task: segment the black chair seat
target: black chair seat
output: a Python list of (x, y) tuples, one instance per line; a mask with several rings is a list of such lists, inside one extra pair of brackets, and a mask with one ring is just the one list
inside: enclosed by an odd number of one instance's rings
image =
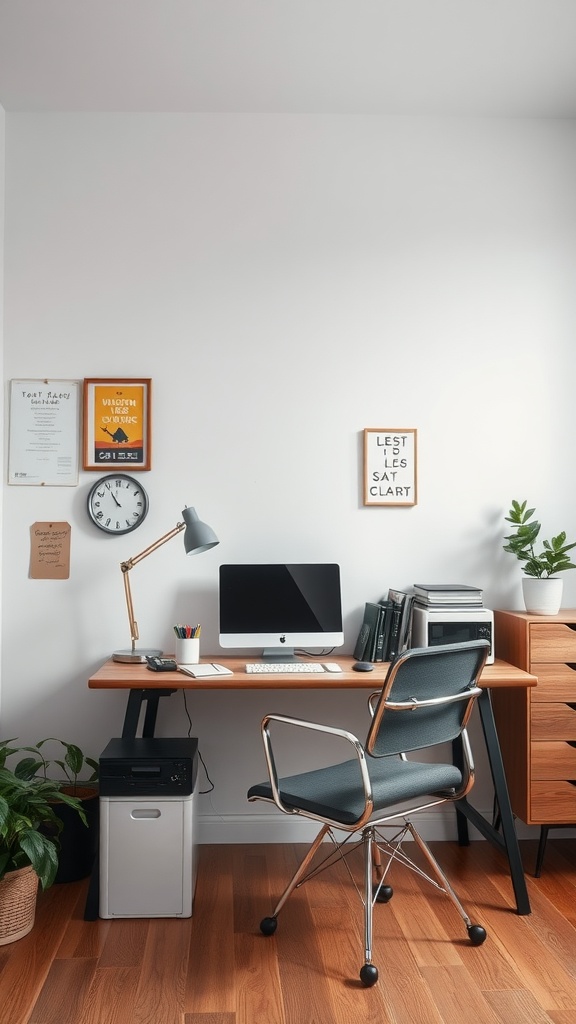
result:
[[(357, 760), (350, 760), (339, 764), (280, 779), (279, 786), (282, 802), (291, 809), (299, 808), (312, 814), (328, 818), (349, 826), (357, 822), (364, 811), (365, 797)], [(367, 758), (368, 770), (372, 787), (375, 813), (402, 801), (417, 799), (459, 789), (462, 784), (462, 773), (455, 765), (426, 763), (405, 760), (395, 757)], [(263, 782), (250, 787), (248, 799), (274, 800), (270, 782)]]

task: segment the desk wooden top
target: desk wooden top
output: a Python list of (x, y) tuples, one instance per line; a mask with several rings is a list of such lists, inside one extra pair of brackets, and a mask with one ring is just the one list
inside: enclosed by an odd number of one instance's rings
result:
[[(388, 663), (377, 663), (372, 672), (358, 672), (351, 670), (355, 660), (349, 656), (331, 656), (328, 660), (334, 661), (342, 667), (342, 673), (288, 674), (248, 674), (245, 669), (246, 662), (259, 659), (237, 656), (233, 657), (216, 655), (213, 659), (206, 657), (201, 662), (213, 661), (232, 669), (233, 675), (220, 676), (196, 679), (182, 672), (153, 672), (143, 663), (130, 664), (114, 662), (111, 658), (87, 680), (89, 688), (102, 689), (195, 689), (199, 690), (286, 689), (378, 689), (382, 684), (388, 668)], [(486, 665), (479, 682), (482, 687), (489, 688), (525, 687), (537, 685), (537, 677), (526, 672), (500, 659), (495, 659), (494, 665)]]

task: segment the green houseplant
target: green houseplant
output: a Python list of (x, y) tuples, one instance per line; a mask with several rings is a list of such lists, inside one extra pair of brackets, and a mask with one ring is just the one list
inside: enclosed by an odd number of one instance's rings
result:
[(515, 531), (504, 538), (506, 542), (503, 546), (504, 551), (511, 553), (524, 564), (524, 578), (522, 582), (525, 602), (527, 610), (535, 614), (554, 614), (560, 609), (562, 595), (562, 581), (554, 578), (559, 573), (576, 567), (567, 553), (576, 547), (576, 542), (566, 543), (566, 531), (561, 532), (549, 540), (541, 540), (541, 549), (537, 550), (535, 546), (541, 532), (541, 523), (533, 517), (536, 509), (527, 507), (527, 501), (520, 502), (513, 500), (508, 514), (505, 518), (506, 522), (511, 523)]
[[(40, 764), (33, 748), (11, 746), (14, 740), (0, 741), (0, 944), (13, 941), (28, 933), (33, 928), (38, 881), (44, 890), (54, 882), (58, 867), (58, 843), (62, 824), (55, 811), (55, 801), (63, 801), (81, 818), (85, 815), (77, 798), (62, 792), (59, 783), (36, 775)], [(7, 759), (23, 752), (34, 755), (20, 759), (13, 768), (7, 766)], [(47, 826), (51, 829), (49, 835), (43, 830)]]
[[(58, 783), (60, 793), (74, 797), (79, 801), (83, 811), (81, 819), (66, 801), (61, 800), (54, 806), (55, 813), (62, 823), (59, 839), (58, 869), (54, 880), (59, 883), (76, 881), (89, 875), (94, 863), (97, 849), (99, 817), (99, 793), (97, 785), (99, 766), (97, 761), (85, 755), (78, 745), (53, 737), (48, 737), (37, 742), (34, 750), (40, 762), (38, 773), (45, 779), (52, 777)], [(46, 830), (50, 832), (52, 826), (48, 825)]]
[[(97, 781), (98, 777), (99, 765), (97, 761), (85, 755), (79, 746), (54, 737), (48, 737), (39, 741), (33, 749), (38, 755), (41, 762), (41, 770), (44, 778), (48, 777), (52, 765), (58, 766), (64, 777), (61, 783), (63, 790), (74, 796), (82, 795), (83, 791)], [(64, 758), (47, 758), (42, 748), (48, 743), (57, 743), (63, 750)], [(89, 777), (81, 781), (80, 776), (89, 769), (91, 770)]]

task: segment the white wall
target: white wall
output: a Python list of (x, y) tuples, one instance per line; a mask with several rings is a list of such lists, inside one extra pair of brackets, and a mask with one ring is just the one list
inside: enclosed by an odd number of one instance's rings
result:
[[(459, 581), (482, 586), (489, 606), (521, 607), (520, 566), (501, 551), (505, 512), (513, 496), (536, 503), (547, 536), (563, 528), (576, 536), (573, 494), (575, 272), (576, 266), (576, 125), (569, 121), (447, 120), (330, 116), (6, 115), (5, 377), (150, 376), (153, 383), (153, 470), (143, 476), (152, 510), (135, 536), (109, 539), (90, 525), (84, 507), (95, 474), (82, 472), (78, 488), (4, 487), (3, 734), (30, 740), (54, 733), (81, 743), (95, 756), (120, 729), (125, 697), (87, 689), (86, 679), (114, 649), (130, 641), (119, 564), (175, 525), (184, 504), (193, 504), (220, 536), (220, 546), (190, 562), (175, 541), (132, 571), (132, 583), (142, 643), (171, 649), (173, 621), (202, 621), (204, 653), (217, 653), (216, 588), (218, 562), (241, 560), (336, 560), (342, 565), (347, 653), (354, 645), (365, 601), (418, 581)], [(245, 693), (189, 694), (188, 707), (216, 790), (201, 803), (203, 838), (215, 841), (278, 835), (256, 827), (265, 814), (245, 801), (246, 787), (264, 775), (257, 727), (265, 709), (324, 717), (365, 730), (357, 694)], [(366, 427), (417, 427), (419, 443), (419, 502), (416, 508), (363, 508), (361, 497), (361, 431)], [(72, 525), (71, 579), (58, 582), (28, 580), (30, 524), (54, 518)], [(188, 727), (180, 694), (160, 708), (159, 734), (184, 734)], [(492, 791), (482, 771), (475, 803), (488, 809)], [(576, 606), (575, 573), (565, 576), (565, 606)]]

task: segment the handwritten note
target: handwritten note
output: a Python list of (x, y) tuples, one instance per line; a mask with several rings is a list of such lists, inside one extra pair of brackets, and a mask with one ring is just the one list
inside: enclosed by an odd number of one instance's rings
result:
[(70, 549), (71, 527), (67, 522), (36, 522), (31, 527), (30, 579), (68, 579), (70, 574)]

